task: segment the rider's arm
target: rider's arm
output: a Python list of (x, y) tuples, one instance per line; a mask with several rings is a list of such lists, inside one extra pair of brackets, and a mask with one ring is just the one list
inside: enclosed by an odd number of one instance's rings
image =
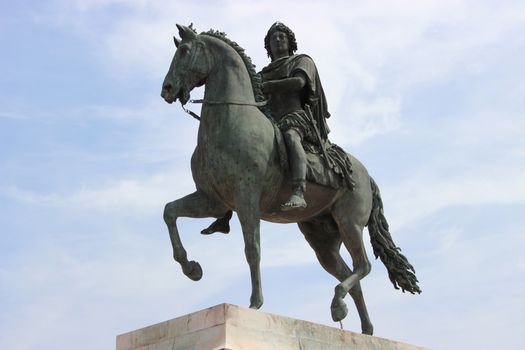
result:
[(297, 75), (292, 77), (279, 80), (270, 80), (263, 83), (263, 92), (267, 94), (278, 93), (286, 91), (300, 91), (304, 87), (306, 83), (306, 79), (300, 74)]

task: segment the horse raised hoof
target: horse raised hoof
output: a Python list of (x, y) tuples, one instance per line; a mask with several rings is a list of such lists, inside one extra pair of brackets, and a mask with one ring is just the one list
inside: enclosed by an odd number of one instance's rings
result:
[(342, 299), (338, 298), (334, 298), (331, 305), (331, 315), (334, 322), (338, 322), (343, 320), (347, 315), (348, 313), (348, 309), (345, 303)]
[(202, 278), (203, 272), (201, 267), (199, 263), (195, 261), (190, 261), (187, 269), (183, 269), (184, 274), (191, 279), (191, 280), (196, 281), (200, 280)]

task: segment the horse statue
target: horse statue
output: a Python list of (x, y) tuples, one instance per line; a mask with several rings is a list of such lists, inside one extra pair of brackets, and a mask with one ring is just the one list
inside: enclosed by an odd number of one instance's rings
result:
[[(315, 253), (322, 267), (340, 282), (336, 287), (331, 305), (331, 316), (337, 323), (346, 317), (348, 310), (343, 298), (348, 294), (352, 297), (360, 317), (362, 333), (372, 335), (373, 327), (368, 314), (360, 284), (360, 280), (370, 272), (371, 266), (366, 254), (363, 239), (363, 229), (367, 225), (374, 253), (384, 263), (394, 287), (412, 293), (420, 293), (414, 269), (393, 242), (383, 212), (383, 205), (378, 187), (360, 161), (348, 154), (353, 167), (354, 189), (343, 186), (336, 189), (309, 182), (305, 195), (308, 206), (303, 210), (281, 211), (280, 204), (290, 196), (290, 179), (286, 169), (282, 165), (282, 153), (276, 140), (280, 135), (273, 123), (259, 108), (263, 103), (260, 78), (243, 49), (220, 32), (211, 30), (197, 35), (192, 27), (177, 25), (181, 40), (175, 39), (176, 51), (162, 86), (161, 95), (166, 102), (172, 103), (179, 99), (183, 106), (190, 100), (190, 92), (194, 87), (205, 85), (197, 145), (191, 159), (191, 169), (197, 191), (165, 205), (164, 220), (167, 225), (175, 259), (180, 264), (185, 275), (196, 282), (203, 276), (199, 262), (189, 260), (180, 238), (176, 223), (178, 217), (205, 218), (221, 218), (230, 210), (236, 211), (242, 228), (246, 257), (250, 271), (252, 288), (249, 308), (259, 309), (263, 303), (260, 267), (260, 219), (276, 223), (296, 223)], [(353, 269), (349, 268), (340, 255), (341, 243), (346, 247), (353, 261)]]

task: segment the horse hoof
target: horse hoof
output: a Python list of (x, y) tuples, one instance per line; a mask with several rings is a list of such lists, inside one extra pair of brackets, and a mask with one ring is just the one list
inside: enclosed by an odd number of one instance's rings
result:
[(362, 326), (362, 334), (371, 335), (373, 335), (373, 328), (372, 324), (370, 324), (366, 326)]
[(332, 301), (331, 310), (331, 315), (334, 322), (338, 322), (343, 320), (347, 315), (348, 313), (348, 309), (346, 305), (342, 299), (335, 299)]
[(261, 300), (257, 300), (255, 301), (251, 301), (249, 308), (254, 309), (260, 309), (263, 304), (263, 301)]
[(191, 280), (196, 281), (200, 280), (202, 278), (203, 272), (201, 267), (199, 263), (195, 261), (190, 261), (189, 264), (189, 271), (184, 274), (191, 279)]

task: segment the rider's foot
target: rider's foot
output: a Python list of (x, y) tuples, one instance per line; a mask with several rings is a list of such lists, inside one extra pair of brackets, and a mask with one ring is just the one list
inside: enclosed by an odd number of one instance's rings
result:
[(208, 227), (201, 231), (201, 234), (206, 235), (211, 235), (212, 233), (219, 232), (226, 234), (230, 232), (230, 219), (222, 218), (220, 218), (216, 220)]
[(302, 193), (294, 193), (287, 202), (281, 205), (281, 209), (282, 211), (286, 211), (295, 209), (299, 209), (301, 210), (306, 208), (307, 206), (306, 202), (303, 197)]

